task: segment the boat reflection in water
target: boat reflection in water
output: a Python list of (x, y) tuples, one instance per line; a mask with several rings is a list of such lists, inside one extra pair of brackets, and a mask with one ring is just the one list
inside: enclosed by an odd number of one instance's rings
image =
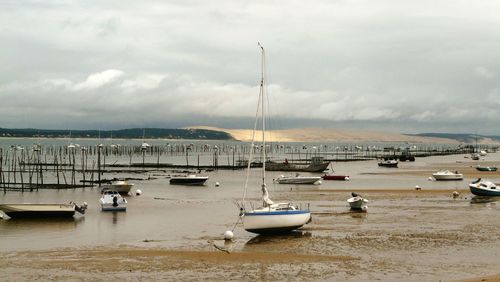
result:
[(470, 201), (471, 204), (483, 204), (500, 202), (500, 197), (490, 196), (479, 196), (475, 195), (477, 196), (473, 196)]
[(293, 246), (295, 243), (302, 244), (304, 239), (305, 240), (312, 238), (312, 232), (302, 231), (297, 230), (277, 235), (258, 235), (252, 238), (246, 242), (242, 250), (243, 251), (267, 251), (271, 249), (275, 249), (279, 250), (282, 245)]

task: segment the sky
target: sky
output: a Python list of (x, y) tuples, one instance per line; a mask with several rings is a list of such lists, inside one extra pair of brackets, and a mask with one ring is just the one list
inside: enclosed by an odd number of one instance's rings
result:
[(171, 128), (200, 125), (234, 128), (252, 128), (259, 92), (260, 70), (260, 41), (266, 50), (268, 91), (272, 125), (276, 129), (313, 127), (415, 133), (430, 132), (500, 134), (500, 1), (427, 0), (417, 1), (396, 0), (240, 1), (198, 1), (190, 0), (168, 1), (38, 1), (0, 0), (0, 128), (86, 129), (117, 129), (137, 127), (154, 127)]

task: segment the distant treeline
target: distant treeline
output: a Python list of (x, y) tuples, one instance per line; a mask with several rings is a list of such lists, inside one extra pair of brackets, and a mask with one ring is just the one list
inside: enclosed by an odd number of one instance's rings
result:
[(0, 128), (0, 137), (32, 137), (55, 138), (103, 138), (138, 139), (136, 138), (155, 139), (194, 139), (217, 140), (233, 140), (232, 136), (226, 132), (202, 129), (176, 129), (148, 128), (144, 129), (140, 128), (113, 130), (58, 130), (36, 129), (12, 129)]
[(475, 143), (477, 139), (478, 143), (479, 142), (483, 139), (491, 139), (496, 141), (500, 141), (500, 136), (488, 135), (479, 135), (467, 133), (422, 133), (418, 134), (408, 134), (406, 135), (412, 136), (431, 137), (444, 138), (456, 140), (463, 143)]

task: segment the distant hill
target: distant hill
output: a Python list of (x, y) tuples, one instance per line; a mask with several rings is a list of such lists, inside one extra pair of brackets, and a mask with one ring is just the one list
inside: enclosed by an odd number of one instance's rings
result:
[[(0, 128), (0, 137), (32, 137), (55, 138), (99, 138), (97, 137), (106, 138), (133, 139), (138, 139), (143, 138), (144, 129), (140, 128), (113, 130), (59, 130), (37, 129), (25, 128), (27, 129), (12, 129)], [(214, 140), (233, 140), (232, 136), (225, 132), (206, 129), (173, 129), (151, 128), (146, 128), (144, 138), (149, 139), (191, 139)]]
[(411, 136), (428, 137), (441, 138), (452, 139), (462, 143), (475, 143), (477, 138), (477, 143), (496, 143), (500, 142), (500, 136), (490, 135), (479, 135), (467, 133), (422, 133), (418, 134), (405, 134)]
[[(362, 130), (349, 130), (326, 128), (297, 128), (295, 129), (290, 129), (274, 130), (266, 132), (266, 140), (274, 142), (349, 142), (353, 143), (360, 142), (398, 142), (421, 143), (435, 143), (458, 144), (459, 142), (454, 139), (432, 137), (414, 136), (400, 134)], [(203, 126), (194, 126), (189, 128), (206, 129), (226, 132), (232, 136), (235, 140), (244, 141), (251, 141), (253, 136), (253, 130), (247, 129), (228, 129)], [(257, 140), (261, 140), (261, 133), (259, 132), (255, 135)]]

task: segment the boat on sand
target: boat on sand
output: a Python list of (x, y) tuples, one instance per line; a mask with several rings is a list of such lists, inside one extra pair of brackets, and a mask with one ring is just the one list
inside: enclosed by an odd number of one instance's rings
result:
[(500, 187), (496, 186), (496, 184), (488, 180), (482, 180), (480, 177), (479, 179), (469, 184), (469, 188), (472, 194), (479, 196), (500, 196)]
[(441, 170), (437, 172), (432, 174), (435, 180), (439, 181), (458, 180), (463, 180), (463, 174), (459, 173), (458, 171), (452, 172), (448, 170)]
[[(245, 183), (243, 199), (239, 204), (240, 212), (240, 218), (246, 231), (260, 234), (279, 233), (288, 232), (297, 229), (311, 221), (311, 214), (309, 210), (301, 209), (289, 202), (282, 202), (276, 203), (270, 199), (266, 184), (266, 162), (264, 162), (261, 171), (261, 185), (260, 189), (262, 193), (262, 207), (254, 208), (247, 210), (245, 205), (247, 188), (250, 171), (250, 166), (247, 167), (247, 175)], [(265, 107), (267, 99), (267, 87), (265, 87), (265, 55), (264, 48), (260, 45), (262, 53), (262, 74), (258, 104), (257, 108), (261, 108), (262, 140), (262, 148), (266, 148), (265, 132), (266, 128), (265, 123)], [(255, 145), (255, 137), (256, 127), (255, 125), (254, 130), (253, 139), (251, 145), (252, 149)], [(261, 159), (266, 160), (266, 150), (261, 150)], [(250, 150), (250, 164), (253, 156), (253, 150)], [(256, 115), (256, 125), (258, 117)]]
[(348, 204), (349, 204), (351, 209), (354, 210), (367, 211), (367, 203), (369, 202), (368, 200), (353, 192), (351, 195), (352, 197), (347, 200)]

